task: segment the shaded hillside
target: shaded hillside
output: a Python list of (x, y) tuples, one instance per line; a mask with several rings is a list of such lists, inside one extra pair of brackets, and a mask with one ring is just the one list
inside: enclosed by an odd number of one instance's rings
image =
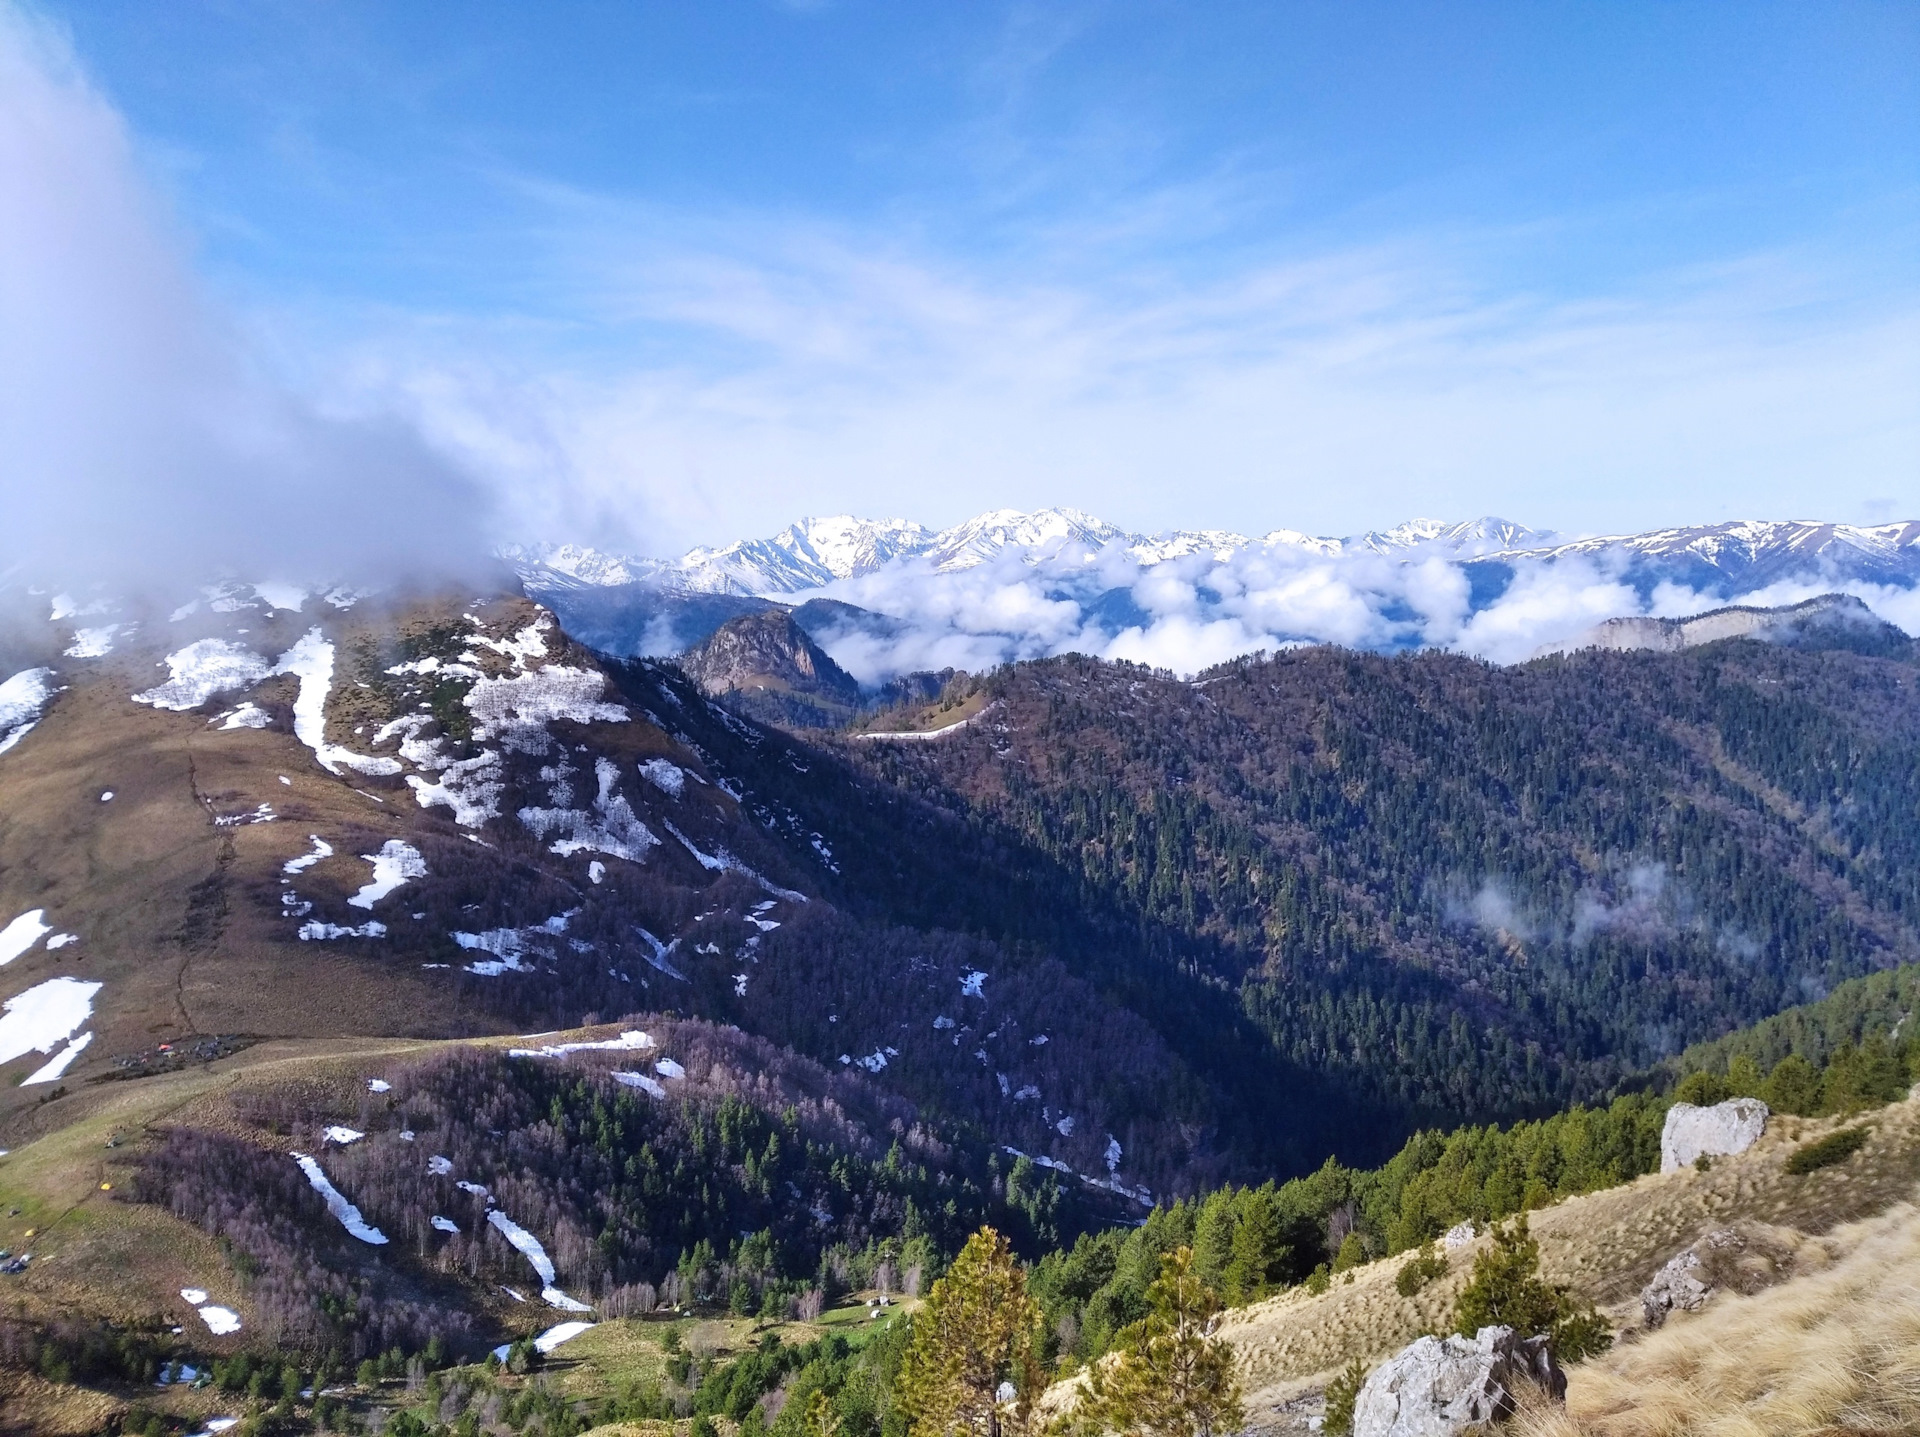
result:
[(1591, 654), (1504, 670), (1439, 654), (1387, 659), (1322, 648), (1236, 663), (1187, 683), (1142, 669), (1070, 658), (1013, 667), (992, 679), (993, 710), (981, 721), (932, 741), (847, 746), (847, 761), (941, 811), (981, 849), (1021, 847), (1045, 857), (1006, 898), (940, 920), (1006, 934), (1059, 935), (1084, 913), (1132, 935), (1115, 947), (1230, 996), (1284, 1061), (1342, 1083), (1388, 1128), (1535, 1111), (1600, 1091), (1650, 1061), (1872, 970), (1920, 955), (1920, 675), (1911, 662), (1732, 643), (1676, 655)]

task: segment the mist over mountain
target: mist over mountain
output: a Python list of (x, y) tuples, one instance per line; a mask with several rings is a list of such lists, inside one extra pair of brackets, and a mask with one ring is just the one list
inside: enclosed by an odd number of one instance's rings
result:
[(1432, 646), (1511, 663), (1614, 618), (1680, 619), (1728, 605), (1770, 607), (1843, 591), (1907, 633), (1920, 631), (1920, 521), (1866, 527), (1817, 522), (1741, 522), (1569, 540), (1494, 517), (1458, 523), (1422, 520), (1348, 537), (1317, 537), (1282, 528), (1257, 538), (1213, 529), (1134, 534), (1074, 509), (998, 510), (940, 532), (903, 520), (809, 519), (772, 536), (666, 559), (625, 558), (567, 545), (507, 549), (526, 587), (613, 653), (668, 654), (691, 649), (738, 609), (830, 597), (870, 616), (814, 635), (835, 661), (870, 688), (907, 671), (984, 670), (1007, 661), (1076, 652), (1191, 672), (1238, 655), (1323, 641), (1388, 653)]

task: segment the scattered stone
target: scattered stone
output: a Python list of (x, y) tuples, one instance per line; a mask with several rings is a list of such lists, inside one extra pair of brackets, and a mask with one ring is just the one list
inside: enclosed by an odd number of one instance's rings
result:
[(1451, 1251), (1467, 1246), (1475, 1239), (1475, 1226), (1471, 1219), (1460, 1223), (1447, 1230), (1440, 1241), (1446, 1250)]
[(1677, 1102), (1668, 1110), (1661, 1140), (1661, 1173), (1675, 1172), (1693, 1165), (1700, 1156), (1732, 1156), (1746, 1151), (1763, 1135), (1770, 1112), (1766, 1103), (1754, 1098), (1734, 1098), (1709, 1107)]
[(1516, 1387), (1529, 1382), (1559, 1400), (1564, 1400), (1567, 1380), (1549, 1350), (1545, 1336), (1520, 1339), (1509, 1326), (1484, 1327), (1472, 1338), (1422, 1336), (1370, 1374), (1357, 1397), (1353, 1417), (1352, 1437), (1454, 1437), (1477, 1426), (1509, 1417), (1517, 1408)]
[(1640, 1295), (1646, 1328), (1657, 1329), (1673, 1311), (1698, 1312), (1722, 1288), (1749, 1296), (1791, 1275), (1797, 1234), (1746, 1222), (1736, 1227), (1713, 1230), (1664, 1264)]

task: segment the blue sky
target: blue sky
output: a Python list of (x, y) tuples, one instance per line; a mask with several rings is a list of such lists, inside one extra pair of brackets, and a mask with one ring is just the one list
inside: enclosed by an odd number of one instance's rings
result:
[(1535, 525), (1593, 532), (1742, 517), (1906, 518), (1920, 514), (1920, 13), (1914, 4), (772, 4), (114, 3), (35, 6), (125, 131), (138, 181), (158, 191), (196, 293), (258, 366), (326, 412), (397, 416), (496, 493), (507, 529), (659, 550), (770, 531), (799, 514), (849, 510), (947, 523), (989, 506), (1078, 505), (1130, 526), (1351, 531), (1412, 516), (1499, 512)]

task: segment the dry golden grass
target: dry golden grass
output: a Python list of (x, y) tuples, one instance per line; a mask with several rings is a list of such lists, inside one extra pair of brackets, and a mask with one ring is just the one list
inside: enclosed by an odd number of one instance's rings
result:
[(1749, 1297), (1722, 1295), (1699, 1314), (1675, 1316), (1666, 1327), (1572, 1371), (1566, 1410), (1530, 1412), (1516, 1426), (1516, 1437), (1752, 1437), (1822, 1432), (1912, 1432), (1920, 1429), (1920, 1210), (1903, 1203), (1884, 1214), (1804, 1242), (1796, 1256), (1793, 1280)]
[[(1621, 1328), (1639, 1324), (1637, 1293), (1662, 1263), (1711, 1229), (1742, 1221), (1815, 1234), (1879, 1213), (1914, 1196), (1920, 1177), (1920, 1103), (1909, 1100), (1866, 1115), (1876, 1131), (1865, 1149), (1846, 1163), (1799, 1178), (1784, 1173), (1784, 1162), (1801, 1139), (1822, 1135), (1844, 1121), (1779, 1118), (1749, 1153), (1717, 1161), (1710, 1170), (1648, 1176), (1613, 1189), (1571, 1199), (1531, 1215), (1532, 1230), (1540, 1240), (1543, 1275), (1600, 1304)], [(1299, 1289), (1229, 1315), (1221, 1330), (1239, 1351), (1252, 1426), (1264, 1427), (1288, 1420), (1280, 1409), (1324, 1384), (1353, 1357), (1374, 1363), (1427, 1331), (1442, 1328), (1485, 1238), (1451, 1256), (1451, 1272), (1412, 1299), (1400, 1297), (1392, 1284), (1405, 1255), (1364, 1266), (1317, 1298)]]

